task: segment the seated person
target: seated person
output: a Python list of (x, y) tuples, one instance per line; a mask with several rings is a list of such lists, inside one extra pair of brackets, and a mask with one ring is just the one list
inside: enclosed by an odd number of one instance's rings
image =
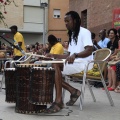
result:
[[(111, 51), (112, 52), (111, 55), (108, 60), (109, 60), (113, 59), (115, 54), (117, 54), (118, 44), (117, 30), (114, 28), (112, 28), (108, 30), (108, 36), (110, 40), (107, 45), (107, 49), (108, 47)], [(111, 75), (114, 73), (115, 76), (114, 70), (116, 69), (113, 67), (109, 67), (108, 70), (106, 65), (104, 72), (105, 74), (104, 73), (104, 78), (107, 79), (107, 75), (108, 76), (108, 80), (110, 84), (107, 86), (110, 87), (109, 90), (115, 90), (112, 88), (115, 88), (116, 79), (112, 80), (111, 76), (112, 77)], [(110, 81), (114, 82), (113, 83), (113, 84), (112, 86)], [(108, 72), (108, 75), (107, 74)]]
[[(118, 81), (117, 86), (114, 91), (117, 93), (120, 93), (120, 63), (119, 61), (116, 65), (116, 71), (117, 83)], [(120, 27), (117, 31), (117, 35), (119, 39), (119, 43), (120, 41)], [(119, 50), (120, 48), (120, 43), (119, 45)]]
[(48, 37), (48, 41), (50, 45), (51, 48), (50, 53), (53, 54), (63, 54), (64, 52), (63, 46), (62, 45), (57, 39), (54, 35), (49, 35)]
[(114, 28), (110, 28), (112, 29), (108, 30), (108, 36), (110, 40), (107, 45), (107, 49), (108, 48), (111, 50), (112, 54), (113, 57), (115, 53), (116, 55), (116, 51), (118, 48), (118, 43), (117, 30)]
[(106, 29), (101, 30), (99, 33), (99, 37), (102, 39), (97, 43), (97, 47), (100, 49), (101, 48), (107, 48), (107, 45), (110, 40), (110, 39), (106, 37)]
[[(116, 64), (114, 65), (112, 65), (110, 66), (108, 61), (108, 81), (109, 83), (107, 87), (109, 91), (114, 91), (116, 87), (116, 79), (117, 81), (116, 77), (117, 77), (119, 81), (119, 67), (120, 61), (119, 63), (120, 59), (120, 56), (115, 56), (117, 57), (114, 57), (112, 61), (115, 62), (116, 60)], [(116, 68), (117, 65), (117, 70)], [(111, 62), (111, 61), (110, 60), (110, 62)], [(118, 61), (118, 62), (117, 63), (117, 61)]]
[(68, 53), (68, 49), (69, 43), (68, 41), (65, 41), (63, 42), (64, 54), (67, 54)]
[[(69, 91), (71, 95), (70, 96), (70, 100), (65, 104), (68, 106), (72, 106), (76, 101), (79, 97), (81, 93), (79, 90), (71, 86), (62, 80), (62, 74), (68, 75), (72, 74), (79, 73), (84, 70), (85, 66), (88, 62), (88, 61), (93, 60), (92, 52), (93, 50), (93, 44), (91, 39), (91, 35), (90, 31), (82, 27), (80, 27), (81, 23), (81, 21), (80, 17), (78, 13), (74, 11), (69, 11), (71, 12), (66, 13), (65, 18), (64, 17), (65, 24), (68, 30), (69, 41), (69, 45), (68, 49), (69, 53), (67, 54), (60, 55), (51, 53), (46, 55), (48, 57), (50, 57), (60, 59), (66, 59), (65, 63), (64, 65), (59, 63), (59, 64), (54, 63), (52, 65), (55, 70), (55, 84), (56, 92), (55, 101), (49, 108), (45, 110), (45, 113), (53, 113), (58, 112), (63, 108), (64, 104), (62, 100), (62, 88), (63, 88)], [(80, 62), (79, 63), (77, 62), (76, 63), (73, 61), (78, 61)], [(90, 69), (94, 66), (92, 65), (91, 64)], [(84, 62), (81, 62), (79, 61), (83, 61)]]
[[(119, 52), (118, 47), (118, 43), (117, 30), (115, 28), (111, 28), (108, 32), (108, 37), (110, 38), (110, 42), (109, 40), (107, 47), (108, 48), (112, 51), (112, 55), (110, 56), (109, 60), (117, 60), (115, 55)], [(112, 65), (114, 66), (108, 66), (108, 82), (109, 82), (108, 86), (107, 86), (109, 91), (113, 91), (116, 87), (116, 65)]]
[(49, 43), (46, 43), (43, 47), (43, 55), (45, 55), (50, 52), (50, 48)]
[[(64, 52), (63, 46), (62, 45), (57, 39), (54, 35), (49, 35), (48, 37), (48, 41), (51, 48), (50, 50), (50, 54), (55, 54), (62, 55)], [(36, 60), (35, 64), (39, 64), (41, 62), (37, 61)], [(48, 67), (52, 66), (50, 65), (52, 64), (47, 64)], [(43, 58), (46, 59), (47, 61), (47, 58)], [(48, 52), (48, 54), (49, 54), (49, 53)]]

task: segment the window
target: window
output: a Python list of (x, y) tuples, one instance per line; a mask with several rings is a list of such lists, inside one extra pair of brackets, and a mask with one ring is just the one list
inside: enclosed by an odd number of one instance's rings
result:
[(42, 10), (39, 9), (41, 8), (34, 6), (24, 6), (24, 22), (33, 23), (42, 23), (43, 21), (43, 15)]
[(87, 10), (85, 10), (81, 12), (81, 25), (86, 28), (87, 28)]
[(61, 42), (61, 38), (57, 38), (58, 41)]
[(56, 18), (60, 18), (60, 9), (54, 9), (53, 12), (53, 17)]

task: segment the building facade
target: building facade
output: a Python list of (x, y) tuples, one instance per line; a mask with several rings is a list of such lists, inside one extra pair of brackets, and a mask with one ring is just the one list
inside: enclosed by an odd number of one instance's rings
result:
[[(15, 4), (18, 6), (16, 8), (15, 6), (12, 2), (10, 5), (6, 5), (6, 9), (5, 7), (6, 10), (4, 10), (8, 13), (3, 15), (6, 17), (5, 18), (4, 20), (8, 27), (9, 27), (14, 24), (15, 25), (17, 25), (21, 28), (23, 28), (23, 0), (18, 0), (14, 2), (16, 3)], [(4, 26), (4, 25), (1, 21), (0, 26), (0, 31), (4, 30), (2, 31), (8, 31), (8, 28)], [(4, 11), (3, 6), (1, 9), (0, 7), (0, 11)]]
[(70, 0), (70, 10), (74, 10), (78, 12), (81, 17), (81, 24), (83, 27), (87, 27), (90, 31), (96, 33), (98, 40), (98, 34), (101, 29), (105, 29), (107, 30), (111, 28), (112, 28), (113, 14), (113, 10), (116, 8), (120, 8), (120, 0)]
[[(37, 42), (42, 43), (46, 43), (47, 41), (47, 36), (51, 34), (55, 35), (61, 42), (64, 41), (68, 41), (67, 30), (65, 26), (64, 19), (65, 13), (69, 11), (69, 0), (16, 0), (15, 2), (18, 7), (14, 7), (16, 6), (12, 3), (11, 5), (7, 6), (6, 7), (7, 14), (5, 14), (5, 22), (7, 23), (8, 27), (8, 28), (3, 25), (5, 24), (0, 23), (0, 34), (4, 33), (2, 32), (9, 34), (10, 32), (9, 26), (16, 25), (18, 26), (18, 31), (20, 31), (23, 35), (24, 36), (26, 45), (29, 44), (34, 44)], [(45, 7), (41, 7), (41, 3), (47, 3), (47, 6)], [(3, 40), (2, 43), (4, 42)]]
[(18, 31), (20, 31), (23, 35), (25, 39), (25, 43), (28, 44), (35, 44), (36, 42), (43, 43), (43, 32), (49, 31), (48, 30), (48, 22), (47, 24), (48, 16), (48, 11), (47, 6), (42, 8), (41, 3), (47, 3), (48, 5), (48, 0), (16, 0), (15, 2), (18, 7), (14, 7), (16, 6), (13, 4), (6, 6), (6, 11), (8, 11), (8, 12), (5, 16), (5, 22), (7, 23), (8, 27), (8, 28), (3, 25), (5, 24), (0, 23), (0, 29), (1, 35), (4, 32), (8, 34), (10, 33), (9, 27), (13, 25), (17, 25), (18, 27)]
[(64, 41), (68, 41), (67, 30), (65, 25), (64, 20), (65, 13), (69, 11), (69, 0), (49, 0), (48, 15), (48, 35), (52, 34), (56, 36), (57, 37), (59, 41), (63, 42)]

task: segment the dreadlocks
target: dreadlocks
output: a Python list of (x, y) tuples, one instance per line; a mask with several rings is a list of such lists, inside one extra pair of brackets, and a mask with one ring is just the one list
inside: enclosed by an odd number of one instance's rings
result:
[[(76, 44), (77, 44), (78, 36), (80, 29), (81, 21), (80, 17), (78, 13), (74, 11), (69, 11), (71, 12), (66, 13), (66, 15), (70, 15), (73, 20), (76, 20), (76, 23), (74, 23), (75, 25), (75, 27), (73, 35), (73, 39), (74, 39)], [(70, 44), (71, 42), (72, 31), (70, 30), (68, 31), (69, 39)]]

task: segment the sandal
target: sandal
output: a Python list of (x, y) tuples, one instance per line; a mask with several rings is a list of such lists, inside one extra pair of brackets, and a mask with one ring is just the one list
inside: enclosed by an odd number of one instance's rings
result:
[(114, 90), (114, 92), (119, 93), (120, 93), (120, 86), (116, 86), (118, 87)]
[[(66, 104), (67, 106), (71, 106), (76, 102), (80, 95), (81, 94), (79, 90), (76, 89), (74, 94), (72, 94), (70, 95), (70, 99)], [(79, 91), (79, 95), (78, 93)]]
[(63, 109), (64, 106), (63, 103), (59, 103), (53, 102), (51, 106), (44, 111), (44, 113), (50, 114), (51, 113), (56, 113), (60, 111), (62, 109)]

